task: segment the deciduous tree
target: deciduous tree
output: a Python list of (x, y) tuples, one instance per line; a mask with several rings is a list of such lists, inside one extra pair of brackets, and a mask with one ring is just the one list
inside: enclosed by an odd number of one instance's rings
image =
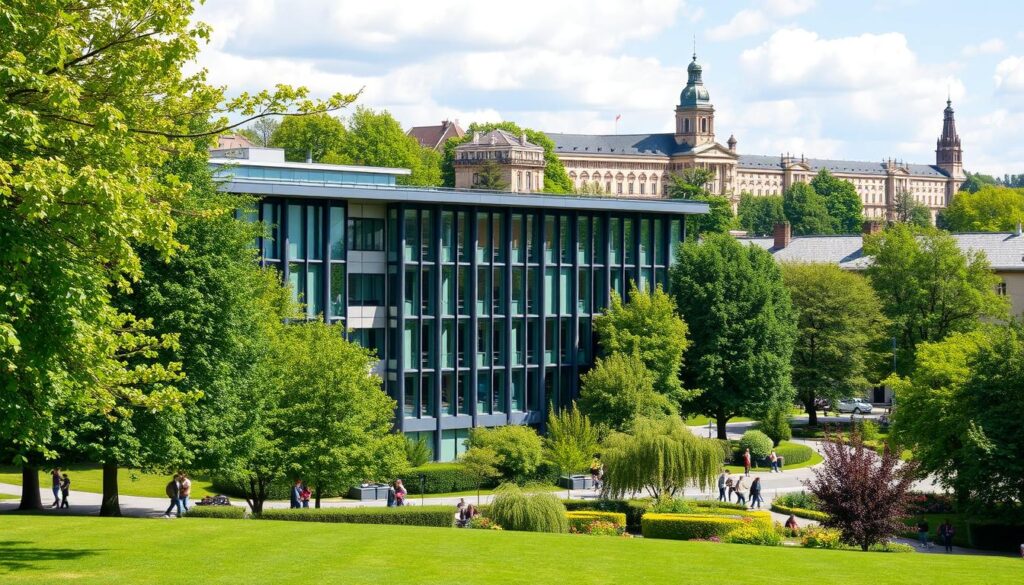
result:
[(676, 263), (671, 270), (672, 293), (680, 314), (689, 327), (691, 343), (684, 357), (683, 382), (685, 387), (701, 390), (701, 394), (693, 401), (692, 410), (717, 419), (719, 439), (726, 439), (725, 427), (729, 419), (740, 414), (761, 415), (775, 404), (787, 404), (791, 401), (790, 362), (796, 333), (795, 318), (789, 294), (782, 281), (780, 270), (772, 256), (761, 248), (742, 244), (729, 235), (709, 235), (700, 242), (688, 242), (678, 249)]
[(908, 191), (901, 191), (896, 194), (894, 205), (894, 221), (919, 227), (925, 228), (932, 225), (931, 213), (928, 207), (916, 200), (913, 194)]
[(365, 107), (358, 107), (347, 122), (347, 131), (339, 144), (325, 156), (324, 162), (340, 163), (411, 169), (411, 175), (398, 177), (397, 182), (404, 185), (425, 186), (437, 186), (441, 184), (439, 154), (431, 149), (424, 149), (415, 138), (409, 136), (387, 110), (377, 112)]
[(286, 161), (303, 162), (309, 158), (314, 162), (325, 162), (327, 155), (338, 152), (346, 138), (346, 128), (340, 119), (327, 113), (302, 117), (285, 118), (274, 131), (271, 137), (270, 146), (284, 149)]
[(654, 389), (655, 377), (646, 367), (640, 358), (634, 355), (614, 353), (604, 358), (599, 358), (593, 368), (581, 377), (580, 409), (588, 415), (595, 424), (602, 425), (614, 430), (627, 429), (637, 418), (665, 416), (676, 412), (676, 404)]
[(811, 185), (803, 182), (796, 182), (784, 191), (783, 198), (783, 208), (786, 217), (791, 224), (793, 235), (826, 235), (834, 233), (832, 219), (824, 201)]
[(940, 213), (941, 226), (953, 232), (994, 232), (1015, 230), (1018, 224), (1024, 220), (1024, 189), (1016, 189), (994, 186), (984, 186), (976, 191), (961, 191), (955, 194), (949, 206)]
[(832, 220), (832, 227), (835, 233), (846, 234), (858, 233), (861, 229), (863, 213), (861, 198), (852, 182), (836, 177), (823, 167), (811, 182), (812, 189), (823, 199), (826, 209)]
[(756, 196), (745, 192), (741, 194), (738, 209), (737, 221), (739, 229), (747, 231), (749, 235), (758, 236), (772, 235), (776, 224), (787, 221), (783, 208), (783, 201), (781, 196)]
[(792, 357), (792, 383), (809, 416), (809, 424), (817, 425), (816, 399), (823, 398), (834, 401), (847, 396), (863, 394), (869, 385), (868, 376), (878, 362), (877, 343), (884, 335), (886, 322), (878, 298), (867, 280), (859, 274), (849, 272), (831, 264), (811, 264), (785, 263), (781, 266), (784, 281), (797, 314), (797, 335)]

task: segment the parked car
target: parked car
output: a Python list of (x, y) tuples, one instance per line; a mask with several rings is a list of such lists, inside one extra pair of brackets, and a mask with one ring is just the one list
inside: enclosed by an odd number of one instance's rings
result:
[(838, 401), (837, 405), (837, 409), (840, 413), (869, 414), (873, 412), (873, 408), (872, 404), (861, 398), (850, 398)]

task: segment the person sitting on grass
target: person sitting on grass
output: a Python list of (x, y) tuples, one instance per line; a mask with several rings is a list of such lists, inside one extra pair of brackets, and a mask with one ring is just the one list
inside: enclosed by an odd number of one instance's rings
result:
[(786, 530), (790, 531), (793, 536), (799, 535), (799, 527), (796, 518), (794, 514), (790, 514), (784, 526)]

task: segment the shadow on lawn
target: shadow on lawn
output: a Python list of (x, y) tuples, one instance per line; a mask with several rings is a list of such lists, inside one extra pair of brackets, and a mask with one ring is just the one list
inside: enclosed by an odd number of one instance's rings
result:
[(0, 575), (7, 572), (37, 569), (43, 569), (37, 563), (60, 561), (70, 561), (97, 554), (99, 551), (92, 550), (57, 548), (39, 548), (26, 541), (0, 541)]

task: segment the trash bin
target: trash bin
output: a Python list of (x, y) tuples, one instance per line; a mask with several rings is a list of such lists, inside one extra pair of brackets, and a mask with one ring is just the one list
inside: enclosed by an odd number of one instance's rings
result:
[(782, 456), (777, 456), (777, 461), (779, 470), (781, 471), (784, 465), (784, 457)]

